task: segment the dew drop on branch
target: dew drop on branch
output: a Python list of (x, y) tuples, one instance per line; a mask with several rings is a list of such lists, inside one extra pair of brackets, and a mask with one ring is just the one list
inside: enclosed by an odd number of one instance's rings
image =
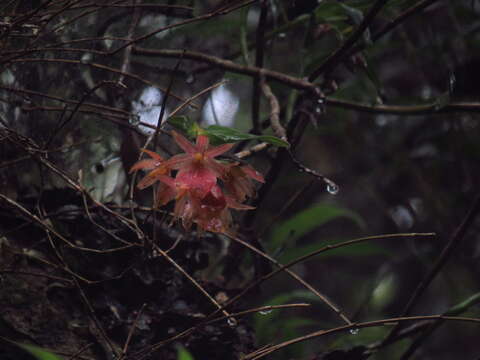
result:
[(270, 309), (268, 310), (263, 310), (259, 311), (259, 314), (263, 315), (267, 315), (271, 313), (273, 311)]
[(339, 186), (333, 183), (327, 183), (327, 187), (326, 188), (328, 193), (332, 194), (330, 195), (334, 195), (338, 194), (339, 190)]
[(236, 319), (230, 317), (230, 318), (227, 319), (227, 324), (231, 327), (236, 327), (238, 324), (236, 320)]
[(193, 84), (195, 81), (196, 80), (194, 75), (191, 73), (189, 74), (188, 74), (185, 80), (186, 83), (189, 84)]
[(353, 328), (355, 329), (351, 329), (349, 330), (350, 334), (355, 335), (357, 335), (359, 333), (359, 329), (357, 328)]

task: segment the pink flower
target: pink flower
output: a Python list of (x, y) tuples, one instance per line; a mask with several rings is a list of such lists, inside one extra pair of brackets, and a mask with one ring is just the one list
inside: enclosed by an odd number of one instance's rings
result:
[(168, 167), (179, 170), (175, 180), (177, 186), (187, 188), (194, 193), (194, 196), (201, 198), (205, 196), (216, 183), (218, 179), (227, 171), (229, 167), (219, 162), (214, 158), (232, 149), (233, 144), (226, 144), (215, 147), (209, 147), (209, 138), (205, 135), (197, 135), (196, 144), (193, 144), (177, 132), (172, 131), (172, 135), (177, 143), (185, 152), (185, 154), (176, 155), (166, 162)]
[(255, 189), (251, 179), (253, 179), (259, 182), (264, 183), (265, 181), (262, 175), (259, 173), (252, 167), (248, 165), (241, 165), (237, 164), (231, 164), (222, 179), (224, 181), (225, 187), (227, 191), (236, 201), (241, 202), (245, 201), (247, 197), (251, 197), (255, 194)]
[[(165, 161), (160, 155), (147, 150), (143, 150), (150, 155), (151, 159), (142, 160), (135, 164), (130, 171), (145, 170), (151, 170), (137, 185), (141, 190), (159, 181), (157, 193), (156, 206), (162, 206), (175, 198), (174, 218), (181, 220), (183, 227), (188, 230), (195, 222), (199, 231), (207, 231), (223, 233), (233, 233), (232, 226), (232, 218), (229, 209), (246, 210), (254, 208), (241, 204), (246, 198), (254, 195), (254, 189), (250, 179), (254, 179), (260, 182), (264, 182), (263, 177), (250, 166), (224, 163), (217, 160), (215, 158), (231, 149), (234, 144), (226, 144), (214, 147), (209, 147), (209, 138), (205, 135), (198, 135), (195, 145), (177, 132), (172, 131), (172, 135), (178, 145), (186, 153), (176, 155)], [(217, 182), (220, 178), (226, 187), (226, 195)], [(170, 175), (172, 170), (178, 170), (174, 179)]]
[[(164, 177), (168, 177), (170, 174), (170, 169), (165, 164), (165, 162), (161, 155), (146, 149), (142, 149), (142, 151), (148, 154), (152, 159), (143, 159), (134, 164), (130, 170), (130, 173), (140, 170), (151, 170), (137, 185), (138, 189), (143, 189), (152, 185)], [(158, 183), (157, 189), (155, 206), (159, 207), (166, 204), (175, 198), (175, 191), (169, 187)]]

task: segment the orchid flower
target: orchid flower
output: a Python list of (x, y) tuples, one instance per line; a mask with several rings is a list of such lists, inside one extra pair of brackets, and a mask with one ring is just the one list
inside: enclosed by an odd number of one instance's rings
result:
[[(151, 170), (140, 182), (136, 187), (143, 189), (158, 182), (156, 206), (162, 206), (175, 199), (174, 219), (179, 219), (185, 229), (189, 230), (194, 222), (197, 226), (198, 230), (222, 233), (233, 233), (232, 226), (232, 217), (229, 209), (244, 210), (254, 209), (252, 207), (241, 203), (255, 193), (251, 178), (259, 182), (264, 182), (263, 176), (249, 166), (220, 162), (215, 158), (231, 149), (234, 144), (226, 144), (214, 147), (209, 146), (209, 140), (206, 135), (198, 134), (195, 145), (178, 133), (172, 130), (172, 135), (177, 144), (186, 153), (176, 155), (167, 160), (152, 151), (144, 150), (151, 158), (140, 161), (133, 166), (130, 172), (141, 170)], [(226, 191), (224, 192), (217, 182), (218, 178), (223, 182)], [(175, 177), (171, 177), (171, 171), (177, 170)]]

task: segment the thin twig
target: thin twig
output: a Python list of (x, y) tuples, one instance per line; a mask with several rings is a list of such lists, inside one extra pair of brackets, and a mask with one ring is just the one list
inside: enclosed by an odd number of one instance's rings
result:
[[(72, 278), (73, 285), (74, 284), (80, 293), (82, 299), (89, 310), (89, 314), (97, 329), (100, 333), (103, 340), (108, 346), (110, 349), (110, 351), (118, 357), (118, 352), (116, 348), (111, 340), (107, 335), (100, 322), (96, 316), (94, 309), (90, 303), (77, 278), (77, 276)], [(56, 244), (54, 242), (50, 233), (46, 230), (46, 234), (50, 244), (58, 260), (62, 265), (64, 269), (68, 269), (72, 273), (74, 273), (70, 268), (62, 255), (57, 248)], [(43, 216), (43, 211), (40, 211), (40, 215)]]
[(319, 180), (323, 181), (327, 186), (327, 191), (328, 191), (332, 194), (336, 194), (339, 190), (339, 186), (333, 181), (324, 175), (321, 174), (314, 170), (307, 167), (298, 160), (294, 155), (292, 151), (288, 151), (292, 161), (300, 172), (303, 172), (314, 177)]
[[(256, 48), (255, 55), (255, 66), (258, 68), (263, 68), (264, 64), (265, 32), (268, 10), (268, 0), (260, 0), (260, 13), (256, 32), (255, 41)], [(260, 76), (253, 78), (252, 99), (252, 133), (257, 134), (261, 133), (261, 128), (259, 120), (260, 112), (260, 102), (261, 82), (265, 82), (261, 73)]]
[[(167, 91), (157, 84), (142, 77), (138, 75), (131, 73), (127, 72), (123, 72), (119, 69), (114, 68), (101, 64), (87, 61), (71, 59), (59, 58), (19, 58), (9, 61), (14, 63), (21, 62), (33, 62), (60, 63), (80, 65), (84, 65), (95, 69), (102, 70), (115, 74), (124, 75), (124, 76), (138, 81), (150, 86), (160, 88), (163, 92)], [(184, 99), (174, 94), (170, 95), (180, 101), (185, 101)]]
[(263, 350), (253, 352), (244, 356), (244, 360), (251, 360), (263, 358), (267, 355), (279, 350), (290, 345), (327, 335), (350, 330), (356, 331), (361, 328), (373, 327), (411, 321), (438, 320), (468, 322), (480, 324), (480, 318), (461, 317), (438, 315), (425, 315), (421, 316), (399, 317), (377, 320), (366, 322), (354, 323), (331, 329), (316, 331), (303, 336), (261, 349)]
[(236, 319), (231, 316), (231, 314), (222, 308), (222, 307), (203, 287), (190, 275), (178, 264), (164, 251), (156, 244), (152, 243), (154, 249), (172, 265), (183, 275), (213, 304), (218, 309), (229, 319), (235, 324), (237, 323)]
[[(408, 360), (429, 336), (439, 327), (444, 323), (444, 320), (440, 319), (433, 321), (424, 328), (422, 333), (414, 340), (403, 354), (400, 360)], [(446, 311), (443, 315), (448, 316), (455, 316), (460, 314), (468, 310), (472, 306), (477, 305), (480, 301), (480, 293), (476, 293), (464, 301)]]
[[(157, 146), (158, 136), (161, 128), (165, 121), (163, 119), (166, 109), (167, 101), (172, 89), (173, 84), (175, 77), (175, 72), (178, 70), (183, 59), (183, 56), (178, 59), (175, 65), (173, 72), (171, 73), (169, 82), (166, 90), (163, 97), (160, 109), (159, 118), (158, 116), (156, 128), (153, 137), (153, 146), (154, 152)], [(147, 144), (143, 147), (146, 148)]]
[[(380, 29), (371, 36), (372, 43), (378, 40), (411, 17), (412, 16), (420, 12), (429, 6), (438, 1), (439, 0), (421, 0), (421, 1), (412, 6), (403, 12), (398, 16), (394, 19), (390, 21), (386, 24)], [(349, 50), (348, 57), (366, 48), (366, 44), (359, 44)]]
[(226, 80), (222, 80), (222, 81), (216, 83), (204, 89), (198, 93), (187, 99), (169, 114), (169, 118), (174, 116), (184, 108), (199, 97), (210, 91), (211, 91), (216, 88), (223, 85), (227, 82)]
[(360, 103), (352, 102), (335, 98), (327, 97), (325, 100), (326, 105), (331, 107), (340, 108), (376, 114), (389, 114), (403, 116), (409, 115), (416, 116), (432, 115), (450, 113), (476, 113), (480, 112), (480, 103), (472, 102), (454, 102), (441, 106), (435, 102), (426, 104), (412, 105), (382, 105), (384, 104), (371, 105)]
[(235, 157), (242, 159), (253, 155), (259, 152), (263, 151), (271, 146), (271, 144), (264, 142), (255, 145), (248, 149), (235, 153)]
[[(190, 51), (185, 51), (184, 56), (185, 59), (208, 63), (212, 65), (231, 72), (250, 76), (259, 77), (262, 72), (266, 79), (279, 82), (296, 89), (309, 91), (313, 92), (317, 92), (317, 86), (309, 81), (282, 73), (267, 69), (237, 64), (232, 61), (209, 55), (200, 52)], [(158, 57), (177, 58), (181, 56), (183, 52), (182, 50), (158, 49), (153, 49), (143, 48), (135, 46), (133, 49), (133, 53), (138, 55)]]
[[(344, 321), (348, 324), (352, 323), (344, 313), (331, 301), (312, 286), (295, 273), (285, 267), (283, 270), (290, 276), (296, 280), (313, 293), (333, 311)], [(283, 265), (265, 253), (253, 246), (239, 238), (231, 235), (226, 234), (228, 237), (253, 251), (269, 261), (279, 267), (283, 267)]]
[(9, 198), (2, 194), (0, 194), (0, 199), (11, 205), (33, 221), (35, 223), (41, 226), (45, 230), (50, 232), (58, 238), (64, 242), (70, 247), (83, 251), (98, 253), (105, 253), (119, 251), (135, 246), (134, 244), (129, 244), (122, 247), (104, 250), (100, 250), (91, 248), (82, 247), (76, 245), (66, 238), (59, 233), (53, 228), (45, 222), (41, 220), (38, 216), (32, 213), (15, 201)]
[[(139, 351), (132, 356), (136, 359), (141, 360), (150, 355), (162, 347), (168, 344), (178, 340), (187, 336), (206, 325), (222, 321), (225, 321), (228, 317), (223, 316), (201, 322), (192, 327), (173, 336), (169, 338), (149, 346)], [(232, 317), (239, 317), (247, 315), (252, 313), (266, 311), (267, 311), (296, 308), (302, 308), (311, 306), (311, 304), (305, 303), (295, 303), (291, 304), (283, 304), (279, 305), (263, 306), (238, 312), (229, 314)]]
[(285, 141), (289, 141), (287, 139), (286, 131), (280, 122), (280, 117), (279, 119), (280, 111), (280, 106), (277, 97), (273, 93), (270, 87), (265, 80), (265, 78), (262, 74), (260, 77), (260, 86), (265, 96), (269, 100), (270, 106), (270, 124), (275, 135)]
[[(79, 349), (79, 350), (67, 358), (66, 360), (75, 360), (77, 358), (84, 352), (92, 346), (94, 345), (93, 343), (89, 343), (87, 344)], [(62, 355), (61, 353), (60, 355)]]
[[(132, 0), (132, 6), (134, 6), (134, 11), (130, 26), (128, 30), (127, 37), (129, 40), (133, 38), (134, 32), (137, 26), (140, 19), (141, 8), (136, 6), (138, 1), (136, 0)], [(129, 72), (130, 64), (131, 60), (132, 46), (128, 46), (125, 48), (123, 62), (121, 68), (122, 75), (119, 76), (118, 83), (122, 85), (124, 77), (123, 73)]]
[(76, 278), (73, 279), (84, 303), (87, 307), (89, 314), (97, 329), (100, 333), (103, 339), (107, 344), (113, 354), (114, 354), (117, 359), (119, 355), (119, 349), (115, 346), (111, 340), (107, 335), (96, 315), (93, 307), (87, 297), (85, 293), (80, 284)]
[(54, 139), (54, 138), (68, 123), (72, 121), (74, 116), (79, 109), (89, 96), (101, 87), (105, 85), (117, 86), (121, 86), (120, 83), (115, 82), (111, 81), (102, 80), (97, 84), (87, 91), (77, 103), (75, 107), (68, 118), (62, 122), (59, 123), (52, 132), (49, 139), (48, 139), (42, 149), (47, 149)]
[(12, 274), (24, 275), (38, 277), (43, 277), (52, 280), (65, 282), (73, 285), (73, 283), (71, 279), (63, 278), (64, 277), (55, 276), (43, 273), (39, 273), (9, 269), (0, 269), (0, 274), (4, 273), (7, 274), (9, 273)]
[(138, 311), (136, 316), (134, 322), (133, 322), (128, 334), (127, 339), (123, 348), (122, 353), (120, 360), (124, 359), (126, 357), (129, 345), (138, 322), (147, 304), (145, 302)]
[(296, 259), (261, 277), (251, 283), (238, 294), (227, 302), (224, 306), (228, 306), (238, 300), (244, 295), (253, 289), (257, 288), (261, 284), (267, 280), (289, 268), (301, 262), (303, 262), (321, 253), (367, 241), (382, 239), (390, 239), (410, 237), (430, 236), (434, 236), (434, 233), (405, 233), (401, 234), (387, 234), (364, 237), (350, 240), (336, 244), (331, 245), (327, 245), (306, 255)]
[(337, 65), (342, 62), (343, 58), (347, 53), (350, 48), (360, 39), (362, 35), (365, 31), (369, 27), (376, 16), (380, 11), (383, 7), (389, 0), (377, 0), (372, 6), (367, 14), (364, 18), (362, 22), (346, 41), (336, 50), (316, 69), (312, 73), (309, 77), (309, 81), (314, 81), (320, 75), (327, 72), (331, 71)]
[[(480, 212), (480, 195), (478, 195), (461, 223), (455, 230), (439, 256), (436, 260), (433, 266), (417, 287), (410, 298), (402, 313), (402, 317), (409, 315), (427, 288), (439, 273), (446, 263), (450, 258), (472, 224), (477, 216)], [(385, 344), (390, 343), (400, 329), (400, 326), (396, 326), (384, 340), (382, 343)]]
[(249, 0), (237, 5), (230, 8), (222, 9), (193, 18), (182, 21), (159, 28), (137, 38), (127, 42), (116, 49), (110, 52), (110, 55), (113, 55), (120, 51), (126, 47), (143, 41), (161, 32), (177, 27), (201, 21), (204, 21), (216, 17), (220, 16), (225, 15), (238, 9), (252, 4), (259, 0)]
[[(85, 196), (88, 200), (116, 218), (128, 228), (134, 232), (141, 241), (144, 237), (143, 232), (138, 228), (134, 222), (114, 211), (92, 197), (90, 193), (80, 184), (76, 182), (68, 175), (47, 159), (41, 155), (40, 147), (29, 138), (25, 137), (11, 130), (11, 129), (4, 128), (0, 130), (6, 134), (7, 138), (15, 144), (23, 147), (23, 149), (61, 178), (71, 187)], [(6, 201), (11, 203), (23, 212), (28, 211), (14, 201), (0, 194)], [(34, 220), (43, 226), (48, 226), (42, 222), (42, 221), (35, 217), (35, 215), (31, 214)], [(135, 244), (129, 244), (125, 248), (129, 246), (135, 246)]]

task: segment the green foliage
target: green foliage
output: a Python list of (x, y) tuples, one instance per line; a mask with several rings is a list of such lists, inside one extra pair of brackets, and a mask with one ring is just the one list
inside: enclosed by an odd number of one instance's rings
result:
[(203, 130), (207, 134), (214, 144), (231, 143), (243, 141), (248, 140), (257, 140), (266, 142), (276, 146), (283, 147), (287, 147), (289, 146), (288, 142), (282, 140), (276, 137), (267, 135), (258, 135), (243, 133), (235, 129), (221, 126), (217, 125), (212, 125)]
[[(273, 310), (267, 314), (255, 313), (254, 320), (255, 331), (259, 343), (266, 343), (275, 338), (279, 340), (290, 339), (300, 335), (301, 329), (307, 326), (311, 326), (317, 323), (310, 318), (299, 316), (285, 316), (286, 312), (294, 312), (299, 310), (293, 310)], [(271, 306), (276, 305), (280, 305), (295, 301), (307, 301), (312, 303), (320, 301), (315, 295), (308, 291), (300, 290), (289, 292), (276, 295), (264, 303)], [(302, 346), (295, 346), (287, 350), (295, 353), (298, 358), (303, 349)]]
[(445, 315), (454, 316), (459, 315), (466, 311), (471, 307), (479, 304), (480, 302), (480, 293), (476, 293), (465, 300), (455, 305), (445, 312)]
[(197, 135), (198, 131), (200, 128), (197, 123), (193, 120), (186, 116), (175, 116), (169, 118), (168, 121), (173, 127), (181, 131), (188, 136), (188, 137), (193, 138)]
[[(391, 255), (391, 253), (388, 249), (380, 245), (370, 242), (365, 242), (338, 248), (324, 252), (315, 256), (324, 258), (329, 257), (348, 257), (350, 258), (362, 256)], [(320, 244), (316, 243), (304, 245), (295, 245), (291, 247), (281, 255), (280, 259), (282, 263), (287, 263), (296, 259), (307, 255), (325, 247), (327, 245), (334, 245), (348, 240), (344, 239), (331, 239), (326, 242)]]
[(36, 358), (36, 359), (41, 360), (62, 360), (62, 358), (42, 348), (32, 345), (27, 344), (15, 343), (17, 345), (21, 348), (28, 352)]
[(177, 360), (194, 360), (194, 359), (190, 352), (183, 347), (182, 346), (178, 346), (177, 349)]
[(245, 133), (232, 128), (216, 125), (211, 125), (205, 128), (202, 128), (194, 121), (185, 116), (177, 116), (169, 119), (169, 123), (174, 127), (180, 130), (192, 138), (199, 134), (199, 133), (206, 134), (214, 145), (218, 145), (226, 143), (233, 143), (248, 140), (257, 140), (269, 143), (275, 146), (283, 147), (287, 147), (289, 146), (288, 142), (282, 140), (276, 137), (268, 135), (257, 135)]
[(331, 221), (341, 218), (345, 218), (351, 220), (360, 227), (364, 228), (365, 224), (362, 218), (357, 214), (350, 210), (341, 208), (337, 206), (326, 204), (316, 204), (304, 210), (299, 212), (281, 224), (275, 227), (272, 232), (270, 245), (275, 248), (283, 245), (288, 242), (292, 243), (301, 237), (321, 226)]
[[(298, 245), (297, 240), (321, 226), (338, 219), (346, 219), (351, 221), (360, 228), (365, 228), (366, 226), (362, 218), (353, 211), (328, 204), (316, 204), (298, 213), (273, 229), (270, 238), (269, 246), (271, 250), (286, 249), (280, 258), (280, 262), (287, 263), (323, 248), (327, 245), (334, 245), (349, 240), (347, 239), (330, 239), (320, 244), (316, 242), (303, 245)], [(387, 255), (391, 254), (385, 247), (373, 242), (363, 242), (327, 251), (318, 255), (322, 257), (342, 256), (347, 257)]]

